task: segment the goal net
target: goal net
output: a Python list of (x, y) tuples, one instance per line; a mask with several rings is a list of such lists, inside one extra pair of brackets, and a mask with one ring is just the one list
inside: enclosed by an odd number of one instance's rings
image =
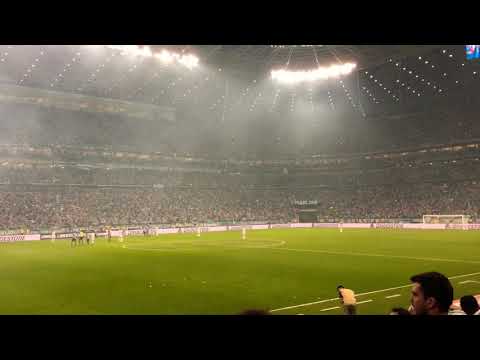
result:
[(424, 215), (423, 218), (423, 223), (426, 224), (468, 224), (470, 219), (470, 217), (466, 215)]

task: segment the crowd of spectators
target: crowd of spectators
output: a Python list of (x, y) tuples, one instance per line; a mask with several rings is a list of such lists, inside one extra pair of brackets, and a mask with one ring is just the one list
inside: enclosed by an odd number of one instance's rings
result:
[(0, 226), (3, 230), (18, 228), (40, 229), (56, 227), (66, 228), (80, 226), (88, 226), (142, 224), (197, 224), (227, 222), (292, 222), (299, 221), (295, 201), (317, 200), (316, 207), (320, 221), (349, 221), (368, 222), (380, 219), (421, 219), (423, 215), (446, 214), (457, 214), (470, 215), (472, 220), (480, 219), (480, 183), (468, 182), (463, 183), (436, 185), (408, 185), (396, 187), (392, 186), (350, 188), (302, 189), (259, 189), (243, 187), (201, 188), (173, 187), (140, 189), (136, 188), (58, 188), (34, 189), (19, 191), (4, 189), (0, 192), (0, 200), (3, 205), (0, 209)]
[[(454, 108), (416, 113), (385, 121), (370, 119), (359, 127), (341, 127), (323, 135), (326, 141), (318, 141), (322, 154), (337, 155), (287, 161), (251, 159), (247, 161), (177, 158), (175, 151), (181, 151), (181, 139), (173, 135), (171, 126), (133, 123), (130, 119), (115, 116), (28, 107), (19, 105), (1, 105), (0, 114), (6, 118), (13, 113), (19, 121), (4, 121), (0, 126), (0, 198), (0, 228), (7, 229), (25, 227), (32, 229), (110, 224), (155, 224), (257, 221), (294, 221), (298, 219), (294, 200), (316, 200), (319, 219), (330, 221), (346, 220), (367, 221), (374, 219), (418, 219), (427, 214), (466, 214), (474, 220), (480, 218), (480, 144), (467, 144), (463, 147), (442, 145), (434, 151), (417, 149), (414, 153), (386, 154), (410, 146), (439, 145), (454, 141), (480, 139), (480, 129), (474, 113), (464, 109)], [(159, 138), (177, 139), (178, 149)], [(375, 151), (386, 152), (378, 155), (364, 155)], [(20, 184), (27, 185), (21, 190), (13, 188)], [(216, 155), (226, 153), (217, 148)], [(156, 158), (152, 155), (156, 152), (162, 153)], [(135, 149), (130, 153), (122, 148)]]
[(347, 219), (351, 221), (370, 221), (374, 219), (403, 219), (408, 220), (421, 219), (423, 215), (432, 214), (457, 214), (470, 215), (472, 220), (480, 217), (480, 183), (474, 182), (464, 182), (451, 184), (411, 184), (392, 186), (379, 186), (337, 190), (333, 189), (296, 191), (296, 197), (300, 199), (311, 199), (318, 200), (318, 215), (326, 221), (338, 221), (342, 219)]
[(0, 208), (0, 227), (4, 229), (20, 228), (39, 229), (56, 227), (67, 228), (82, 226), (143, 224), (195, 224), (217, 222), (261, 221), (266, 222), (280, 221), (287, 222), (295, 220), (295, 214), (288, 197), (275, 191), (254, 192), (240, 189), (202, 190), (169, 188), (161, 190), (141, 190), (111, 189), (107, 190), (77, 189), (69, 191), (20, 191), (16, 192), (0, 191), (0, 201), (5, 205)]

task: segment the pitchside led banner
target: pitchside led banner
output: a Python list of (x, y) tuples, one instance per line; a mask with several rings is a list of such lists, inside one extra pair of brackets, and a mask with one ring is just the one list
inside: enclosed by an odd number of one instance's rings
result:
[(480, 59), (480, 45), (466, 45), (466, 52), (467, 60)]

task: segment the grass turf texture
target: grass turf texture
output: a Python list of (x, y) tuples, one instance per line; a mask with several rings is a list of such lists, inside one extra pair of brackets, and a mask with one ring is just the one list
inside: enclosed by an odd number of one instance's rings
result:
[[(324, 300), (328, 301), (317, 304), (278, 311), (274, 314), (341, 314), (338, 300), (329, 300), (336, 297), (336, 286), (340, 284), (353, 289), (359, 294), (409, 284), (409, 277), (418, 272), (439, 271), (450, 277), (480, 272), (480, 234), (475, 231), (353, 230), (315, 229), (247, 231), (247, 240), (242, 241), (240, 232), (205, 233), (199, 238), (194, 234), (180, 234), (145, 237), (128, 237), (123, 244), (113, 240), (110, 244), (103, 238), (97, 239), (95, 245), (72, 248), (68, 240), (0, 244), (0, 314), (234, 314), (251, 307), (271, 310)], [(358, 314), (386, 314), (395, 306), (408, 307), (410, 286), (359, 296), (358, 302), (372, 300), (358, 306)], [(480, 294), (480, 274), (452, 279), (456, 298), (469, 294)]]

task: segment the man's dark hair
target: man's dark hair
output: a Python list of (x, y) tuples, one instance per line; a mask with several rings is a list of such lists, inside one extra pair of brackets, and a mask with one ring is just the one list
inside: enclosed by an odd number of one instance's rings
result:
[(431, 297), (435, 299), (441, 312), (447, 313), (453, 301), (453, 288), (448, 278), (442, 274), (435, 272), (428, 272), (412, 276), (410, 279), (411, 282), (420, 284), (425, 298)]
[(343, 285), (339, 285), (338, 287), (337, 285), (337, 290), (338, 290), (345, 287)]
[(401, 308), (393, 308), (391, 312), (392, 313), (396, 313), (398, 315), (411, 315), (409, 311), (407, 309)]
[(471, 295), (467, 295), (469, 296), (463, 296), (460, 300), (460, 304), (463, 311), (468, 315), (472, 315), (476, 313), (480, 308), (480, 307), (475, 297)]

